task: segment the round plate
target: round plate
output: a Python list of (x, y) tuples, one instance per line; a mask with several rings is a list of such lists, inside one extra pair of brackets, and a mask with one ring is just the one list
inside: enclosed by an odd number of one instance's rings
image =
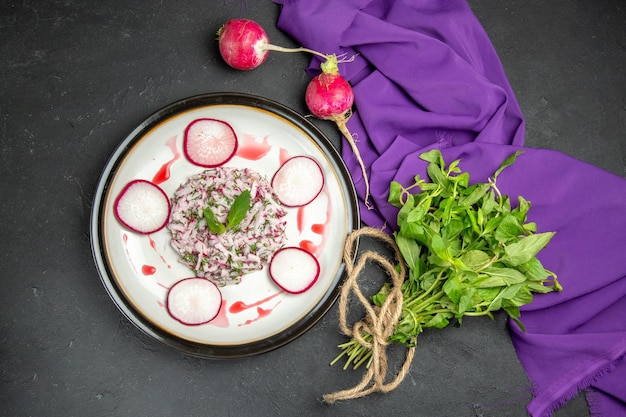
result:
[[(199, 95), (171, 104), (151, 116), (133, 131), (118, 147), (106, 165), (96, 191), (91, 221), (91, 241), (94, 258), (103, 284), (120, 311), (140, 329), (150, 336), (170, 346), (195, 356), (214, 358), (229, 358), (253, 355), (280, 347), (304, 333), (323, 316), (337, 299), (340, 286), (344, 279), (342, 252), (345, 237), (359, 225), (358, 205), (353, 184), (338, 152), (321, 132), (302, 116), (280, 104), (260, 97), (231, 93)], [(245, 275), (240, 284), (222, 287), (223, 305), (217, 318), (202, 326), (186, 326), (171, 318), (165, 307), (166, 292), (178, 280), (193, 276), (193, 271), (179, 261), (179, 256), (170, 246), (170, 232), (166, 229), (147, 235), (136, 234), (125, 228), (115, 219), (112, 208), (115, 198), (128, 182), (135, 179), (149, 180), (160, 186), (169, 196), (189, 177), (205, 170), (188, 162), (182, 151), (183, 134), (187, 125), (197, 118), (213, 118), (227, 121), (239, 137), (239, 150), (226, 166), (254, 169), (270, 180), (273, 174), (288, 157), (307, 154), (319, 163), (325, 175), (325, 185), (321, 194), (311, 203), (301, 208), (287, 208), (287, 246), (299, 246), (308, 249), (317, 257), (321, 267), (321, 274), (314, 286), (303, 294), (294, 295), (283, 292), (268, 278), (267, 269)]]

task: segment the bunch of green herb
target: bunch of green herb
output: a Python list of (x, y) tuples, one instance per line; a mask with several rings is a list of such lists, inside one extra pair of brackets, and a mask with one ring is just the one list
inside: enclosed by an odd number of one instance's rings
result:
[[(460, 160), (455, 160), (447, 166), (439, 150), (433, 150), (419, 156), (428, 163), (427, 171), (430, 182), (417, 175), (412, 185), (405, 187), (395, 181), (390, 184), (389, 202), (400, 209), (398, 216), (399, 230), (394, 233), (395, 241), (409, 272), (401, 288), (403, 296), (402, 313), (389, 342), (397, 342), (409, 347), (415, 346), (417, 337), (425, 328), (442, 328), (453, 322), (459, 326), (464, 316), (492, 316), (495, 311), (503, 310), (524, 330), (520, 317), (520, 306), (530, 303), (534, 293), (545, 293), (562, 289), (554, 273), (546, 269), (536, 256), (554, 236), (554, 232), (537, 233), (536, 224), (528, 221), (527, 216), (531, 203), (520, 196), (514, 209), (508, 195), (501, 194), (495, 180), (505, 168), (514, 163), (520, 151), (507, 158), (487, 182), (469, 185), (470, 175), (459, 168)], [(343, 350), (332, 363), (345, 355), (347, 359), (344, 369), (352, 364), (356, 368), (365, 363), (370, 364), (372, 352), (354, 338), (339, 347)], [(382, 306), (392, 285), (387, 282), (372, 298), (373, 305)], [(371, 342), (372, 336), (364, 333), (364, 341)]]

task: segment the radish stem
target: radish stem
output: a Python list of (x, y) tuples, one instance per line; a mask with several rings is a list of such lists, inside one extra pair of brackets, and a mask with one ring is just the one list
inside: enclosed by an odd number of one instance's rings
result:
[(345, 63), (354, 61), (356, 55), (354, 55), (349, 58), (342, 58), (348, 54), (340, 54), (341, 59), (337, 59), (340, 58), (334, 54), (329, 55), (305, 47), (289, 48), (267, 43), (263, 49), (271, 51), (281, 52), (288, 53), (294, 53), (302, 52), (309, 53), (315, 55), (324, 59), (323, 65), (328, 61), (334, 61), (335, 65), (338, 63)]
[(325, 59), (328, 59), (328, 55), (326, 55), (317, 51), (302, 47), (296, 48), (288, 48), (275, 45), (271, 44), (268, 44), (264, 47), (268, 50), (272, 50), (273, 51), (290, 53), (293, 52), (304, 52), (319, 56)]
[(370, 210), (374, 207), (369, 203), (370, 187), (369, 182), (364, 162), (356, 145), (354, 138), (345, 124), (351, 115), (351, 110), (341, 115), (336, 116), (330, 119), (331, 120), (336, 123), (340, 131), (347, 140), (350, 145), (352, 150), (355, 155), (360, 166), (365, 184), (366, 190), (365, 194), (364, 203), (368, 210)]

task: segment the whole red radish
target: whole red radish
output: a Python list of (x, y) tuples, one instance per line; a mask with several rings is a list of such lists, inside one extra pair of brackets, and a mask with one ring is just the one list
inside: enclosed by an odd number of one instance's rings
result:
[(256, 68), (262, 64), (267, 58), (269, 51), (290, 52), (305, 52), (317, 55), (326, 59), (327, 56), (319, 52), (305, 48), (286, 48), (279, 46), (270, 44), (269, 38), (266, 32), (257, 22), (247, 19), (230, 19), (217, 31), (218, 37), (219, 50), (222, 57), (227, 64), (232, 67), (239, 70), (251, 70)]
[(218, 40), (220, 53), (226, 63), (233, 68), (241, 70), (251, 70), (261, 65), (266, 59), (269, 53), (269, 39), (264, 29), (257, 22), (247, 19), (233, 19), (226, 22), (218, 31)]
[(311, 80), (308, 85), (305, 94), (305, 100), (308, 108), (315, 117), (326, 120), (330, 120), (336, 123), (339, 129), (350, 145), (361, 167), (363, 177), (366, 189), (365, 199), (364, 201), (367, 208), (371, 208), (368, 201), (369, 193), (369, 183), (364, 163), (359, 152), (354, 139), (352, 135), (347, 128), (346, 123), (352, 113), (351, 109), (354, 102), (354, 95), (351, 86), (341, 75), (338, 69), (338, 62), (335, 55), (328, 55), (326, 61), (321, 64), (322, 72)]
[(307, 87), (305, 95), (306, 104), (313, 115), (321, 119), (332, 120), (343, 117), (347, 113), (349, 114), (354, 101), (354, 97), (352, 89), (349, 83), (342, 77), (338, 71), (332, 72), (323, 72), (311, 80)]

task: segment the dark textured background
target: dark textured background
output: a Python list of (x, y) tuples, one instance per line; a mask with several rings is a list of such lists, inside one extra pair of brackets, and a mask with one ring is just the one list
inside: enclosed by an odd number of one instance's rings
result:
[[(274, 27), (280, 8), (269, 0), (157, 1), (0, 0), (0, 135), (1, 139), (0, 204), (0, 412), (1, 416), (360, 416), (523, 416), (530, 397), (529, 383), (511, 345), (504, 318), (465, 320), (463, 327), (423, 333), (410, 374), (395, 392), (331, 406), (321, 403), (322, 394), (354, 385), (362, 374), (327, 364), (338, 352), (335, 346), (344, 340), (337, 331), (337, 306), (308, 333), (279, 350), (246, 359), (215, 361), (192, 358), (165, 347), (140, 333), (119, 313), (102, 286), (92, 260), (88, 232), (91, 203), (101, 170), (118, 143), (143, 119), (166, 104), (198, 93), (224, 91), (245, 92), (268, 97), (304, 113), (303, 91), (309, 79), (304, 70), (308, 56), (274, 53), (260, 69), (244, 73), (227, 68), (217, 53), (214, 31), (230, 17), (254, 18), (266, 28), (274, 44), (297, 46)], [(470, 2), (494, 43), (527, 120), (526, 145), (556, 149), (626, 177), (626, 3), (622, 0), (474, 0)], [(588, 415), (585, 399), (580, 395), (555, 414), (559, 417)], [(331, 124), (315, 122), (337, 145), (340, 138)]]

